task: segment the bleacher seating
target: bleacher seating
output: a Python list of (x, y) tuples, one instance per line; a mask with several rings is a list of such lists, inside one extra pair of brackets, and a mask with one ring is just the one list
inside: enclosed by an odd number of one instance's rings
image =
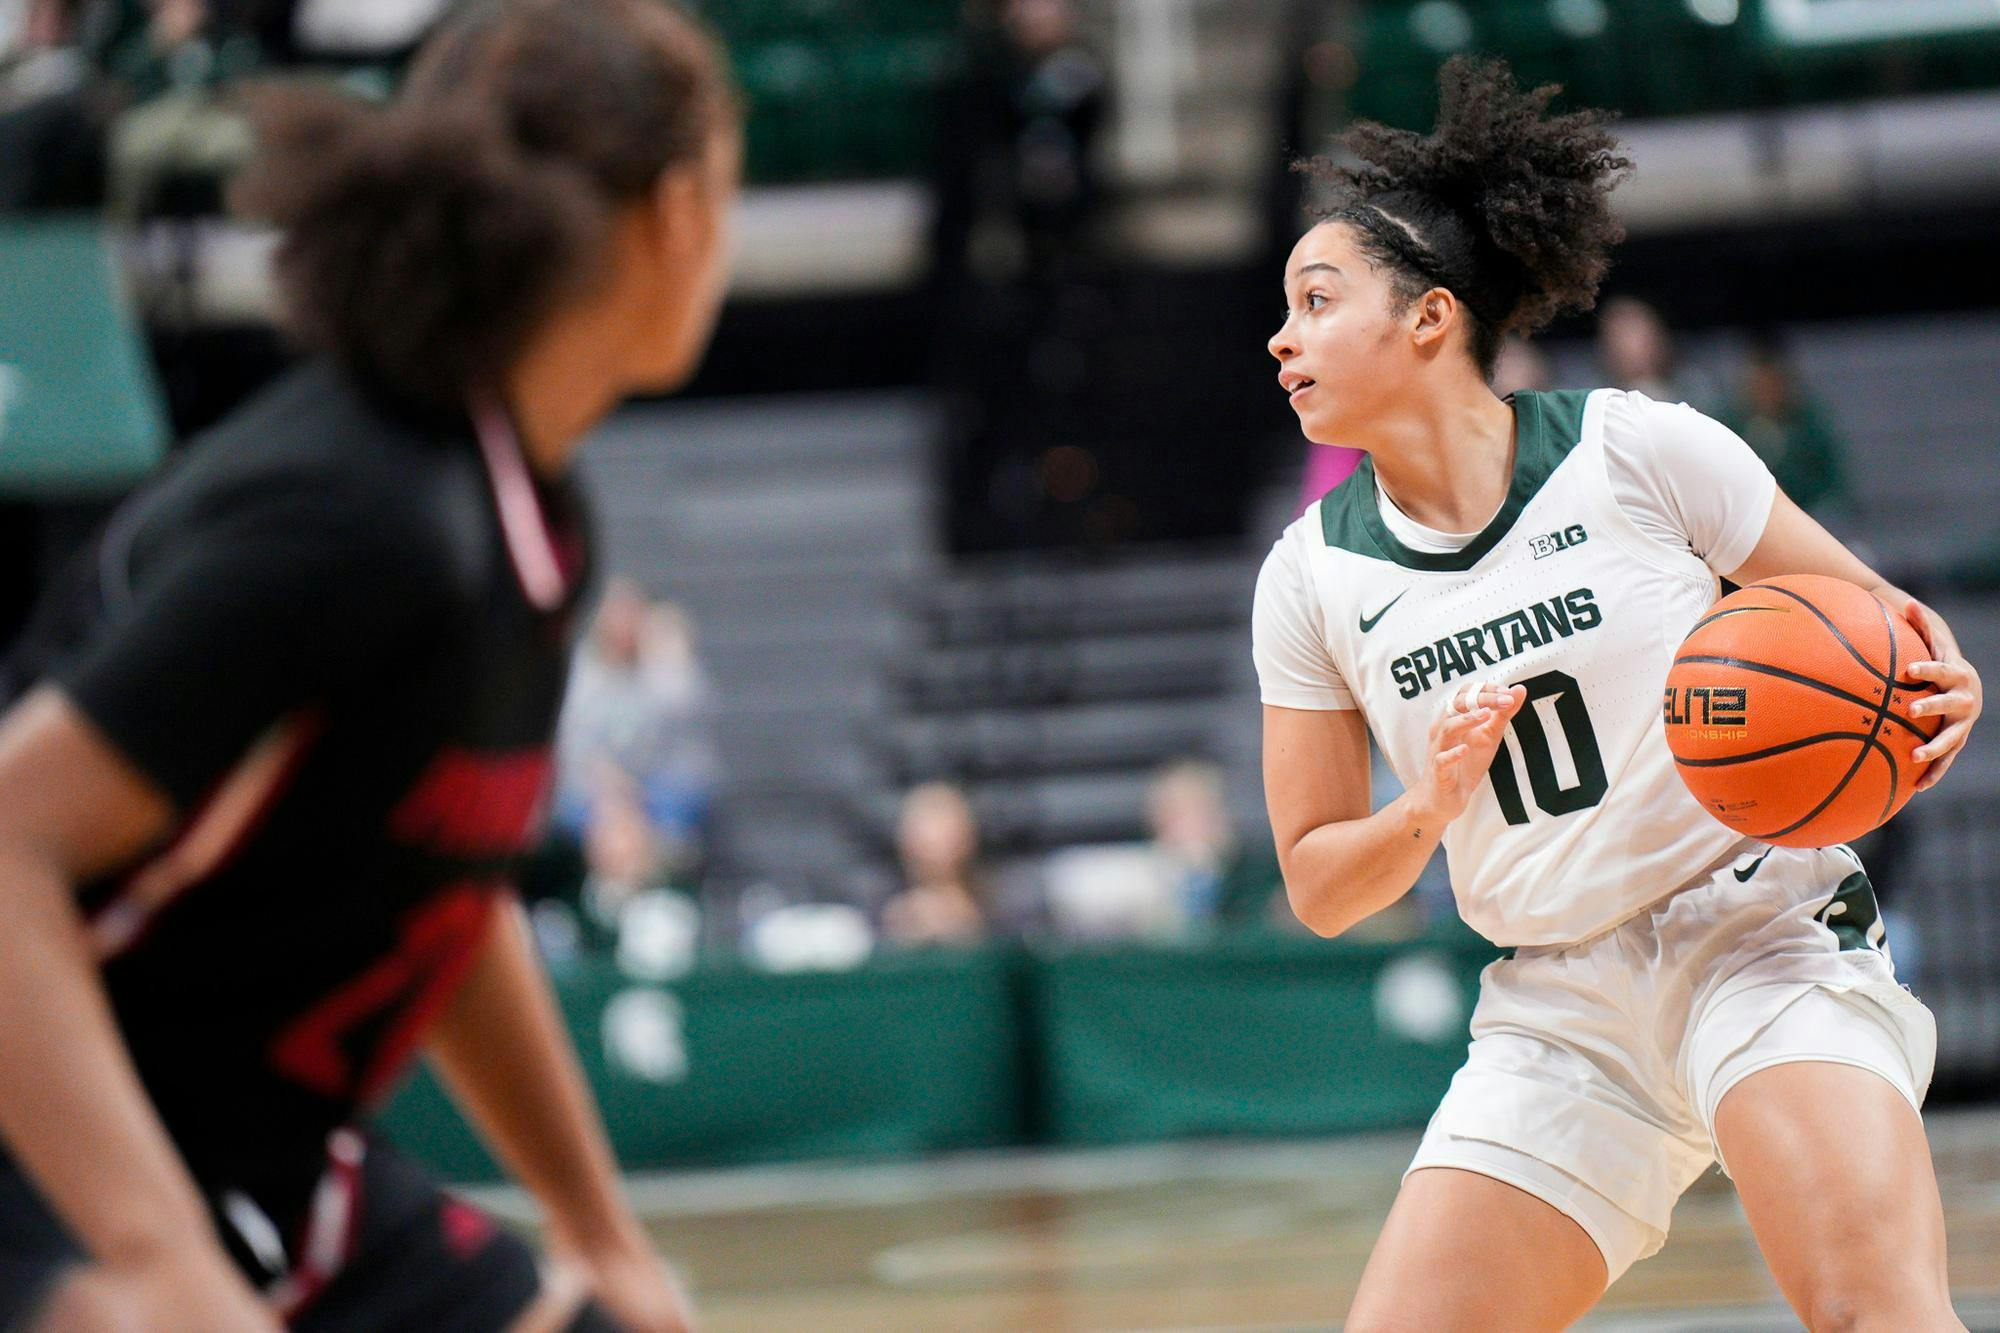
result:
[(886, 713), (879, 685), (882, 663), (901, 656), (903, 588), (929, 579), (941, 546), (932, 534), (928, 452), (934, 432), (930, 410), (912, 397), (859, 395), (637, 406), (616, 417), (587, 447), (584, 464), (597, 492), (606, 563), (691, 611), (714, 694), (723, 779), (714, 873), (725, 888), (767, 878), (795, 890), (838, 897), (856, 871), (880, 860), (875, 813), (889, 799), (871, 740)]
[(1244, 706), (1231, 687), (1233, 662), (1247, 653), (1248, 613), (1257, 560), (1234, 549), (1207, 554), (1137, 551), (1086, 566), (1058, 557), (968, 567), (919, 597), (912, 610), (920, 631), (912, 655), (892, 671), (891, 690), (902, 714), (885, 733), (890, 765), (907, 781), (947, 776), (971, 792), (989, 840), (1005, 853), (1034, 854), (1080, 842), (1141, 838), (1145, 786), (1159, 765), (1181, 756), (1223, 757), (1232, 711)]

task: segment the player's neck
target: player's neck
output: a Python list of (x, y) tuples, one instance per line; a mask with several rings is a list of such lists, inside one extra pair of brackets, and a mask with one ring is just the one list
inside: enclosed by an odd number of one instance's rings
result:
[(586, 309), (557, 314), (537, 335), (509, 374), (505, 394), (530, 466), (539, 476), (552, 477), (562, 474), (585, 436), (618, 405), (623, 393), (614, 376), (619, 361), (616, 331)]
[(1474, 388), (1423, 400), (1372, 423), (1370, 452), (1377, 478), (1396, 506), (1415, 523), (1444, 532), (1470, 532), (1482, 528), (1500, 508), (1511, 483), (1514, 455), (1514, 412), (1481, 382)]

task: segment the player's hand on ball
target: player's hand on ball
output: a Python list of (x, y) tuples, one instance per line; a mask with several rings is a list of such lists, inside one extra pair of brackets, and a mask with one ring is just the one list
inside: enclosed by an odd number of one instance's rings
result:
[(1462, 814), (1492, 762), (1507, 726), (1526, 700), (1526, 687), (1488, 682), (1471, 683), (1455, 691), (1429, 732), (1429, 747), (1432, 757), (1429, 773), (1411, 791), (1419, 806), (1439, 822), (1448, 822)]
[(1928, 790), (1939, 782), (1965, 744), (1983, 708), (1983, 687), (1977, 670), (1964, 658), (1953, 632), (1939, 615), (1912, 597), (1900, 610), (1925, 641), (1933, 660), (1914, 662), (1907, 671), (1910, 677), (1933, 684), (1940, 693), (1918, 700), (1908, 708), (1913, 716), (1939, 716), (1945, 723), (1936, 736), (1912, 753), (1913, 758), (1928, 764), (1916, 785), (1917, 792)]

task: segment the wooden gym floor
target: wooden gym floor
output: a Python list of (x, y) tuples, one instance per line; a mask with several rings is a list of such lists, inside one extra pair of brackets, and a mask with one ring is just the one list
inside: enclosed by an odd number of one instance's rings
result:
[[(1416, 1137), (1415, 1132), (1304, 1143), (1205, 1143), (1084, 1152), (992, 1154), (927, 1164), (762, 1168), (635, 1180), (634, 1195), (663, 1247), (693, 1280), (706, 1333), (880, 1333), (887, 1330), (1296, 1330), (1336, 1328)], [(1711, 1170), (1679, 1204), (1667, 1248), (1627, 1273), (1580, 1328), (1607, 1333), (1796, 1330), (1761, 1262), (1729, 1182)], [(1958, 1311), (1975, 1333), (2000, 1333), (2000, 1111), (1934, 1113), (1928, 1121), (1946, 1209)], [(519, 1201), (503, 1193), (485, 1200), (518, 1215)]]

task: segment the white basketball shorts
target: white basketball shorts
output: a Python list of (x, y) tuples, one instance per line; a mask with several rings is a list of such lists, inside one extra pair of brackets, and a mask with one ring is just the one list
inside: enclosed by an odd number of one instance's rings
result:
[(1601, 1249), (1612, 1281), (1663, 1244), (1675, 1201), (1717, 1156), (1712, 1134), (1716, 1106), (1737, 1082), (1758, 1070), (1788, 1062), (1825, 1061), (1857, 1066), (1879, 1074), (1919, 1108), (1931, 1077), (1937, 1036), (1930, 1012), (1895, 980), (1872, 889), (1850, 850), (1768, 848), (1759, 843), (1711, 875), (1592, 939), (1566, 946), (1527, 948), (1486, 968), (1471, 1025), (1472, 1043), (1408, 1170), (1454, 1166), (1500, 1179), (1544, 1200), (1578, 1222)]

